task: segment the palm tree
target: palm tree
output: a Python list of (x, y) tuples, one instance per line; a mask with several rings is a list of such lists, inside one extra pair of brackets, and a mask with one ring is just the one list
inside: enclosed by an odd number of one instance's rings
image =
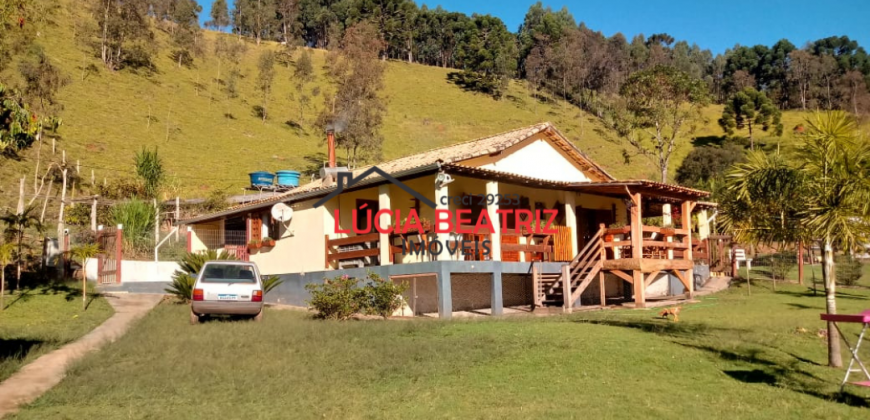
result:
[(71, 257), (81, 263), (82, 269), (82, 288), (83, 310), (86, 310), (87, 294), (87, 277), (86, 266), (87, 260), (94, 257), (101, 252), (98, 244), (86, 244), (73, 248), (71, 251)]
[(15, 245), (12, 243), (5, 243), (0, 246), (0, 312), (5, 308), (4, 298), (5, 298), (5, 267), (10, 264), (12, 260)]
[[(754, 152), (746, 163), (736, 165), (728, 175), (727, 191), (721, 210), (723, 223), (734, 232), (737, 240), (752, 243), (792, 243), (797, 240), (818, 241), (823, 249), (823, 278), (826, 294), (826, 313), (836, 314), (836, 279), (834, 269), (834, 249), (852, 250), (867, 237), (867, 225), (864, 221), (870, 212), (870, 148), (860, 141), (855, 120), (843, 111), (818, 113), (807, 121), (808, 128), (796, 163), (787, 162), (777, 151), (773, 156)], [(838, 330), (829, 322), (828, 332), (829, 366), (842, 367)]]
[(5, 235), (16, 242), (17, 246), (16, 262), (17, 266), (16, 283), (16, 291), (20, 289), (20, 281), (21, 277), (23, 253), (22, 251), (24, 239), (27, 230), (33, 228), (37, 230), (40, 234), (45, 230), (45, 226), (41, 223), (39, 217), (36, 213), (35, 206), (30, 205), (21, 213), (9, 213), (0, 219), (6, 226)]

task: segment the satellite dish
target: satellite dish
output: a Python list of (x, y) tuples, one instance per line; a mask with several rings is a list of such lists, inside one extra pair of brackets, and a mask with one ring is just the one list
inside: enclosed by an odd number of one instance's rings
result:
[(292, 218), (293, 214), (293, 209), (289, 206), (283, 203), (276, 203), (271, 209), (271, 214), (272, 218), (281, 222), (285, 223), (289, 222)]

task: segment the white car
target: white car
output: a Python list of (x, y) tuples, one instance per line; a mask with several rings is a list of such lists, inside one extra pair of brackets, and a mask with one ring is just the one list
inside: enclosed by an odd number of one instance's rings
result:
[(261, 321), (263, 314), (263, 290), (261, 278), (256, 265), (250, 262), (228, 261), (211, 261), (205, 263), (197, 277), (192, 295), (190, 318), (191, 324), (199, 323), (203, 315), (237, 315), (250, 316), (256, 321)]

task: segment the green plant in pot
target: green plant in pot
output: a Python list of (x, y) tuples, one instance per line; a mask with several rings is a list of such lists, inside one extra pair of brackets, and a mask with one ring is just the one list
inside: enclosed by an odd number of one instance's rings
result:
[(262, 244), (260, 240), (256, 239), (252, 239), (248, 242), (248, 246), (247, 244), (249, 250), (256, 250), (260, 248)]
[(262, 246), (265, 247), (274, 247), (276, 243), (275, 239), (274, 239), (270, 237), (267, 237), (262, 239)]

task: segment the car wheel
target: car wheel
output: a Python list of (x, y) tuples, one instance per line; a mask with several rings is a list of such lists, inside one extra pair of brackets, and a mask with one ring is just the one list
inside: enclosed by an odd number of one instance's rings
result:
[(194, 313), (192, 309), (190, 311), (190, 318), (189, 320), (191, 325), (195, 325), (200, 323), (200, 317), (196, 314)]
[(262, 321), (264, 312), (261, 308), (261, 311), (256, 315), (252, 318), (254, 322), (258, 322)]

